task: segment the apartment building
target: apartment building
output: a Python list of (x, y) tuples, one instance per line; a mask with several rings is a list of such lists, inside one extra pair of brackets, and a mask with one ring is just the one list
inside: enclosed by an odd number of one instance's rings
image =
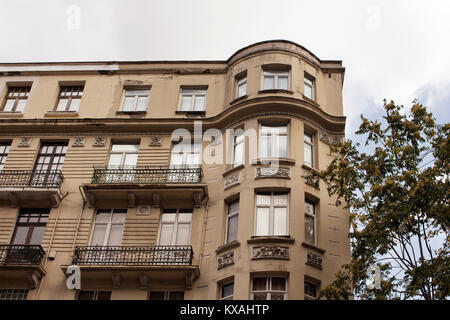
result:
[[(104, 299), (256, 299), (316, 299), (321, 288), (331, 282), (342, 264), (349, 262), (350, 256), (348, 212), (334, 204), (323, 184), (310, 178), (311, 171), (325, 168), (332, 158), (328, 146), (343, 139), (345, 126), (342, 101), (344, 70), (341, 61), (322, 60), (298, 44), (282, 40), (256, 43), (239, 50), (226, 61), (184, 61), (29, 63), (0, 63), (0, 299)], [(70, 289), (66, 284), (72, 266), (79, 267), (81, 288)]]

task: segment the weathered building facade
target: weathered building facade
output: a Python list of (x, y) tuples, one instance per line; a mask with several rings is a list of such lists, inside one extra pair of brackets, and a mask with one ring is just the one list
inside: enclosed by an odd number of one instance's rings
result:
[[(328, 145), (343, 139), (345, 124), (342, 101), (344, 70), (340, 61), (322, 61), (303, 47), (289, 41), (266, 41), (240, 49), (226, 61), (180, 61), (0, 64), (0, 299), (305, 299), (317, 297), (320, 288), (331, 282), (339, 268), (350, 259), (348, 212), (335, 206), (323, 185), (308, 178), (309, 171), (325, 168), (331, 159)], [(81, 270), (81, 290), (68, 289), (66, 270), (73, 264)], [(190, 133), (190, 139), (181, 139), (173, 132)], [(193, 142), (186, 149), (181, 140)], [(221, 133), (210, 139), (208, 132)]]

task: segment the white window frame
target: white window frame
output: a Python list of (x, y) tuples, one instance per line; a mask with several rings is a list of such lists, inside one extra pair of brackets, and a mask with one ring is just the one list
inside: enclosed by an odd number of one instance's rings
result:
[[(315, 163), (315, 149), (314, 144), (315, 140), (314, 138), (314, 134), (306, 132), (304, 132), (304, 164), (312, 168), (314, 167)], [(310, 158), (311, 163), (309, 165), (306, 161), (306, 154), (305, 150), (307, 146), (311, 148), (311, 160)], [(311, 138), (311, 142), (307, 141), (306, 138), (306, 137), (310, 137)]]
[[(179, 143), (173, 141), (172, 144), (171, 148), (170, 161), (170, 168), (174, 169), (178, 169), (195, 168), (201, 167), (202, 157), (202, 144), (200, 143), (194, 143), (197, 141), (193, 141), (190, 145), (189, 150), (185, 150), (187, 149), (187, 145), (183, 146), (184, 145), (179, 145), (183, 152), (177, 152), (175, 153), (174, 150)], [(183, 159), (181, 164), (175, 164), (172, 162), (173, 158), (173, 154), (177, 154), (182, 154)], [(200, 155), (198, 157), (194, 157), (192, 158), (197, 158), (199, 159), (199, 163), (193, 164), (189, 164), (187, 160), (191, 155), (195, 155), (196, 154)]]
[[(313, 219), (313, 243), (312, 243), (306, 239), (306, 229), (305, 232), (305, 242), (315, 245), (317, 242), (317, 216), (316, 211), (317, 213), (317, 207), (316, 203), (308, 199), (306, 199), (305, 202), (305, 230), (306, 228), (306, 218), (307, 216)], [(312, 209), (313, 213), (312, 214), (308, 212), (307, 212), (306, 208), (307, 204), (312, 205)]]
[[(78, 112), (84, 92), (85, 86), (84, 84), (79, 84), (77, 85), (60, 85), (57, 102), (54, 111), (61, 112)], [(78, 99), (78, 106), (73, 110), (73, 101)], [(62, 99), (67, 99), (66, 105), (61, 105), (60, 109), (60, 103)], [(78, 94), (74, 94), (75, 91)]]
[[(227, 282), (220, 285), (220, 299), (218, 300), (233, 300), (234, 294), (234, 281), (230, 281), (232, 282)], [(228, 286), (231, 285), (233, 286), (233, 293), (231, 295), (227, 296), (223, 296), (223, 288), (226, 286)]]
[[(290, 197), (290, 192), (255, 192), (255, 213), (254, 236), (289, 236), (290, 230), (290, 215), (289, 211)], [(258, 215), (258, 208), (269, 208), (269, 233), (265, 235), (257, 235)], [(274, 234), (274, 230), (275, 208), (286, 208), (286, 234)], [(257, 202), (257, 194), (270, 195), (270, 206), (264, 205), (259, 205)], [(279, 205), (274, 205), (274, 195), (287, 195), (287, 206)]]
[[(226, 221), (225, 240), (225, 244), (227, 244), (235, 240), (230, 241), (228, 238), (229, 224), (230, 219), (235, 216), (237, 215), (238, 217), (238, 224), (237, 229), (239, 225), (239, 223), (240, 199), (236, 199), (227, 203), (227, 212)], [(237, 202), (238, 204), (238, 210), (230, 213), (230, 204), (235, 203), (233, 202)], [(236, 230), (236, 234), (237, 232), (239, 230)]]
[[(121, 107), (119, 111), (126, 112), (146, 112), (148, 108), (149, 101), (151, 90), (150, 88), (140, 88), (126, 87), (128, 88), (124, 88)], [(134, 98), (133, 110), (124, 110), (125, 104), (125, 98), (130, 97)], [(137, 110), (138, 100), (138, 98), (142, 98), (143, 97), (147, 98), (145, 110)], [(137, 91), (146, 91), (149, 93), (145, 94), (132, 94), (132, 92), (136, 92)]]
[[(207, 88), (203, 89), (199, 89), (181, 88), (178, 111), (185, 112), (205, 112), (206, 110), (207, 98)], [(204, 97), (204, 103), (203, 110), (195, 110), (195, 102), (197, 97)], [(190, 105), (189, 110), (181, 110), (183, 97), (191, 97), (191, 101)]]
[[(245, 143), (245, 137), (244, 132), (238, 129), (237, 131), (234, 131), (233, 140), (233, 155), (232, 166), (233, 168), (238, 166), (244, 164), (245, 152), (245, 146), (244, 141)], [(236, 159), (236, 150), (238, 146), (239, 146), (242, 145), (242, 158), (239, 160)], [(235, 133), (237, 132), (238, 134)]]
[[(169, 210), (176, 210), (175, 215), (176, 213), (175, 221), (169, 224), (173, 225), (172, 229), (171, 244), (169, 245), (176, 245), (177, 241), (177, 237), (176, 237), (178, 230), (179, 223), (180, 224), (188, 224), (188, 223), (184, 222), (180, 223), (178, 222), (180, 211), (181, 210), (191, 210), (191, 219), (189, 223), (189, 225), (189, 229), (187, 242), (189, 245), (190, 241), (191, 234), (192, 228), (192, 224), (193, 210), (191, 209), (181, 209), (183, 208), (171, 209), (167, 208), (168, 211)], [(160, 244), (161, 238), (162, 227), (164, 223), (163, 222), (162, 217), (163, 219), (164, 210), (167, 210), (166, 209), (162, 209), (161, 211), (161, 215), (159, 225), (158, 237), (157, 241), (158, 245), (165, 246), (169, 246)]]
[[(282, 125), (259, 123), (259, 127), (258, 138), (259, 141), (258, 146), (258, 158), (287, 158), (290, 152), (289, 147), (290, 142), (289, 139), (290, 124), (289, 123)], [(271, 146), (270, 155), (263, 157), (262, 154), (262, 140), (263, 142), (262, 136), (270, 136), (271, 140), (270, 144)], [(282, 136), (286, 136), (286, 155), (280, 155), (278, 149), (278, 155), (275, 154), (276, 145), (279, 149), (277, 138)], [(285, 127), (286, 129), (285, 133), (281, 133), (273, 134), (273, 132), (268, 133), (262, 132), (263, 127), (272, 128), (278, 128)]]
[[(110, 208), (102, 209), (100, 208), (95, 210), (94, 221), (93, 221), (91, 234), (89, 242), (90, 246), (93, 246), (92, 243), (94, 235), (96, 225), (106, 225), (105, 235), (101, 247), (105, 247), (109, 246), (107, 244), (109, 240), (111, 228), (114, 225), (122, 225), (121, 239), (120, 243), (122, 242), (125, 223), (126, 221), (126, 214), (128, 214), (128, 212), (125, 213), (125, 220), (122, 222), (112, 222), (112, 218), (113, 216), (114, 210), (123, 210), (128, 211), (125, 209), (116, 209), (112, 208), (111, 210)], [(104, 222), (96, 221), (97, 213), (100, 210), (108, 210), (110, 211), (109, 218), (108, 222)]]
[[(304, 96), (311, 100), (315, 101), (315, 95), (316, 97), (315, 90), (315, 78), (305, 73), (304, 76)], [(308, 97), (306, 94), (306, 92), (305, 87), (309, 87), (311, 90), (312, 97)]]
[[(110, 159), (112, 155), (121, 155), (121, 159), (119, 167), (120, 169), (124, 168), (126, 156), (129, 155), (134, 154), (138, 155), (140, 145), (139, 143), (135, 144), (134, 144), (114, 143), (112, 145), (111, 143), (111, 148), (108, 160), (108, 168), (113, 169), (118, 169), (118, 168), (110, 166), (109, 163)], [(137, 151), (113, 151), (113, 147), (116, 145), (120, 145), (137, 146)], [(137, 163), (137, 157), (136, 159), (136, 163), (131, 167), (136, 167)]]
[[(290, 90), (291, 86), (291, 79), (290, 81), (291, 75), (291, 70), (286, 68), (287, 69), (263, 69), (262, 83), (261, 86), (262, 90)], [(274, 88), (264, 88), (264, 81), (265, 77), (274, 77)], [(287, 88), (279, 88), (279, 78), (282, 77), (287, 77)]]
[[(283, 294), (283, 300), (287, 300), (288, 286), (287, 276), (255, 276), (255, 275), (251, 277), (250, 292), (250, 300), (254, 300), (254, 294), (266, 294), (266, 300), (271, 300), (272, 293), (273, 294)], [(283, 278), (285, 282), (285, 290), (283, 291), (276, 291), (272, 290), (272, 278)], [(265, 278), (266, 280), (266, 290), (256, 290), (256, 292), (253, 288), (253, 282), (255, 278)]]
[(9, 142), (0, 142), (0, 173), (3, 169), (10, 151), (11, 143)]
[[(238, 78), (237, 77), (236, 84), (236, 98), (239, 98), (244, 96), (247, 95), (247, 77), (246, 75)], [(240, 92), (239, 88), (245, 85), (245, 89), (243, 94), (241, 95), (238, 93)]]
[[(31, 85), (29, 86), (11, 86), (7, 87), (7, 90), (5, 98), (0, 108), (0, 112), (8, 112), (23, 113), (28, 103), (28, 99), (30, 94), (31, 89)], [(11, 110), (4, 110), (9, 101), (14, 101)], [(21, 110), (17, 110), (21, 101), (25, 101), (23, 107), (21, 107)]]

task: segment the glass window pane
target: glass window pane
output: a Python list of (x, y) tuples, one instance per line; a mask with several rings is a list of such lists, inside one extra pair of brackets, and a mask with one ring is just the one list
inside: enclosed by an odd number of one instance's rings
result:
[(309, 282), (305, 282), (304, 285), (304, 293), (309, 296), (312, 297), (317, 297), (317, 286), (314, 284)]
[(45, 226), (36, 226), (33, 228), (33, 232), (29, 244), (36, 245), (40, 245), (42, 241), (45, 231)]
[(94, 300), (94, 296), (95, 292), (93, 291), (79, 291), (78, 298), (78, 300)]
[(180, 111), (190, 111), (191, 107), (191, 102), (192, 96), (182, 96), (181, 101)]
[(61, 98), (58, 103), (58, 105), (56, 109), (58, 111), (65, 111), (67, 106), (68, 101), (69, 100), (65, 98)]
[(305, 215), (305, 241), (311, 243), (315, 243), (314, 228), (314, 218), (307, 215)]
[(242, 83), (238, 86), (238, 97), (242, 97), (242, 96), (246, 95), (246, 82)]
[(313, 99), (313, 94), (312, 87), (311, 87), (307, 85), (305, 85), (304, 88), (304, 95), (309, 98), (312, 99)]
[(279, 277), (273, 277), (272, 280), (272, 285), (271, 290), (274, 291), (285, 291), (285, 278)]
[(168, 223), (163, 223), (161, 226), (161, 232), (159, 242), (160, 245), (172, 245), (172, 237), (174, 224)]
[(287, 229), (287, 208), (274, 208), (274, 235), (286, 235), (288, 234)]
[(71, 111), (75, 111), (76, 113), (79, 109), (79, 107), (81, 100), (81, 99), (72, 99), (69, 109)]
[(261, 135), (260, 138), (260, 146), (259, 153), (260, 157), (265, 158), (270, 157), (271, 155), (271, 137), (267, 135)]
[(25, 226), (20, 226), (18, 227), (17, 227), (14, 239), (13, 244), (25, 244), (27, 236), (29, 231), (29, 227)]
[(263, 87), (263, 89), (274, 89), (274, 76), (264, 76)]
[(269, 300), (284, 300), (284, 298), (285, 294), (283, 293), (271, 293), (271, 299)]
[[(173, 210), (165, 209), (162, 215), (162, 222), (175, 222), (176, 218), (176, 213), (169, 213)], [(174, 212), (177, 212), (175, 211), (177, 210), (173, 209)]]
[(152, 300), (164, 300), (165, 294), (165, 292), (163, 291), (152, 291), (151, 293), (150, 291), (150, 295), (149, 299)]
[(307, 142), (312, 143), (312, 135), (310, 135), (306, 133), (304, 135), (304, 141)]
[(228, 296), (233, 296), (234, 287), (234, 283), (230, 283), (222, 286), (221, 294), (221, 298), (230, 297)]
[(127, 154), (125, 155), (124, 166), (126, 168), (131, 168), (136, 166), (137, 162), (138, 155), (136, 154)]
[(6, 112), (12, 111), (13, 107), (15, 103), (15, 99), (8, 99), (5, 104), (3, 111), (7, 111)]
[(312, 157), (313, 153), (312, 150), (312, 146), (309, 145), (305, 143), (304, 146), (304, 163), (309, 166), (312, 166)]
[(236, 214), (232, 216), (228, 219), (227, 240), (227, 243), (237, 240), (238, 219), (238, 214)]
[(277, 206), (287, 206), (288, 204), (288, 194), (275, 194), (274, 197), (274, 205)]
[(238, 143), (240, 144), (235, 145), (234, 156), (233, 164), (236, 165), (243, 163), (244, 145), (243, 143)]
[(183, 300), (184, 298), (184, 292), (182, 291), (172, 291), (174, 292), (169, 292), (169, 300)]
[(16, 105), (16, 109), (15, 111), (19, 112), (23, 112), (25, 108), (27, 100), (23, 99), (20, 99), (18, 102), (17, 107)]
[(313, 85), (313, 81), (306, 77), (304, 77), (304, 81), (305, 85), (309, 85), (311, 88)]
[(101, 209), (97, 211), (95, 219), (95, 222), (102, 222), (106, 223), (109, 222), (111, 213), (112, 212), (108, 209)]
[(137, 143), (136, 145), (132, 144), (114, 144), (112, 147), (111, 151), (116, 152), (138, 152), (139, 150), (139, 146)]
[(278, 155), (275, 156), (282, 157), (287, 157), (287, 143), (288, 137), (285, 135), (281, 136), (279, 136), (277, 137), (278, 141)]
[(315, 215), (314, 204), (309, 202), (305, 202), (305, 213), (307, 213), (311, 215)]
[(261, 205), (268, 206), (270, 205), (270, 201), (271, 195), (269, 194), (262, 194), (258, 193), (257, 196), (256, 201), (258, 206), (263, 206)]
[(99, 291), (97, 294), (97, 300), (111, 300), (111, 291)]
[(193, 213), (180, 213), (178, 218), (178, 222), (181, 223), (189, 223), (191, 222), (192, 214)]
[(204, 111), (205, 109), (205, 101), (206, 97), (204, 96), (196, 96), (195, 100), (194, 111)]
[(122, 236), (123, 225), (121, 224), (113, 224), (110, 229), (110, 233), (108, 241), (108, 246), (119, 246), (121, 242)]
[(267, 283), (267, 278), (253, 278), (253, 282), (252, 291), (262, 291), (267, 290), (266, 281)]
[(135, 98), (134, 96), (132, 97), (125, 97), (124, 102), (123, 108), (122, 111), (135, 111), (133, 110), (134, 108)]
[(176, 245), (185, 245), (189, 244), (190, 226), (190, 224), (186, 224), (185, 223), (181, 224), (178, 224), (177, 237), (176, 241)]
[(288, 77), (278, 77), (278, 89), (286, 89), (287, 91), (288, 87)]
[(138, 100), (136, 111), (146, 111), (147, 109), (147, 99), (148, 101), (147, 97), (139, 97)]
[(108, 168), (118, 168), (120, 166), (122, 158), (122, 154), (111, 154), (109, 160), (108, 164)]
[(93, 246), (103, 246), (106, 232), (107, 225), (105, 224), (95, 224), (91, 242), (92, 247)]
[(256, 236), (270, 235), (269, 234), (269, 212), (270, 212), (269, 208), (257, 208), (257, 218), (256, 216), (257, 221)]
[(235, 200), (235, 201), (229, 203), (228, 206), (228, 212), (229, 214), (233, 213), (238, 212), (239, 208), (239, 200)]
[(126, 212), (116, 212), (116, 210), (113, 214), (112, 218), (112, 222), (115, 223), (124, 223), (126, 219)]

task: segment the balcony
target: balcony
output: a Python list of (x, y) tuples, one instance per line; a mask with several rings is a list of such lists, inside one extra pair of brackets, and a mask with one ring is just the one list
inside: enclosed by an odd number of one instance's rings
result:
[(60, 189), (63, 181), (63, 176), (61, 172), (57, 170), (53, 171), (45, 171), (33, 170), (29, 171), (19, 170), (4, 170), (0, 172), (0, 202), (9, 202), (12, 207), (22, 206), (22, 204), (26, 204), (26, 206), (48, 206), (57, 207), (62, 199), (62, 194)]
[(22, 284), (32, 289), (36, 288), (40, 280), (45, 273), (41, 263), (45, 253), (40, 245), (21, 245), (7, 244), (5, 245), (0, 245), (0, 285), (13, 285)]
[(110, 204), (112, 199), (119, 205), (126, 204), (130, 207), (135, 207), (137, 203), (142, 204), (150, 204), (156, 207), (160, 206), (161, 202), (167, 201), (179, 201), (188, 202), (192, 205), (198, 207), (200, 206), (207, 193), (207, 185), (201, 183), (202, 177), (202, 172), (201, 167), (177, 169), (173, 168), (140, 167), (126, 168), (104, 168), (94, 167), (91, 183), (83, 185), (83, 189), (84, 195), (90, 207), (98, 207)]
[(193, 278), (199, 276), (199, 270), (198, 266), (192, 264), (194, 254), (191, 246), (160, 246), (138, 247), (100, 247), (93, 246), (89, 247), (76, 247), (74, 253), (72, 264), (80, 267), (82, 276), (82, 281), (91, 282), (95, 281), (99, 282), (112, 280), (113, 288), (119, 288), (123, 281), (139, 283), (139, 287), (143, 288), (147, 288), (150, 280), (154, 283), (158, 281), (171, 282), (178, 284), (183, 284), (185, 288), (190, 289), (192, 285)]

